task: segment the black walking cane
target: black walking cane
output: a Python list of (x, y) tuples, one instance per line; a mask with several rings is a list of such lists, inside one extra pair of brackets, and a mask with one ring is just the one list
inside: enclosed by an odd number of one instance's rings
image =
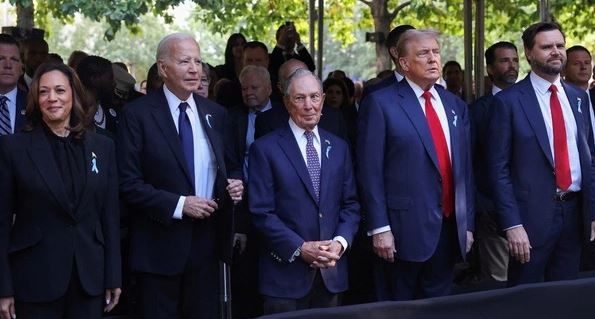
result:
[(220, 236), (222, 248), (219, 264), (220, 286), (220, 319), (232, 319), (232, 307), (231, 284), (231, 267), (233, 252), (234, 227), (235, 205), (229, 196), (226, 196), (225, 205), (230, 208), (225, 210), (227, 214), (223, 214), (220, 216), (221, 220)]

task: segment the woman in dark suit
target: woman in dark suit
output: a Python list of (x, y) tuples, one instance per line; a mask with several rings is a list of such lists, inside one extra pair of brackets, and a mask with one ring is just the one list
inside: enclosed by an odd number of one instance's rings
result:
[(117, 174), (114, 145), (111, 140), (92, 132), (92, 116), (83, 96), (83, 89), (74, 71), (64, 64), (43, 64), (37, 71), (29, 92), (27, 110), (29, 124), (24, 133), (0, 137), (0, 319), (14, 318), (18, 313), (18, 318), (101, 318), (101, 308), (109, 312), (118, 302), (121, 283)]

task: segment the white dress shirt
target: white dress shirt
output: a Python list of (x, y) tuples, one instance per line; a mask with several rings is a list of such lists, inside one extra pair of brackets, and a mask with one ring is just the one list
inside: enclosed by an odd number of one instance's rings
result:
[[(306, 149), (307, 139), (305, 135), (305, 129), (301, 128), (290, 118), (289, 123), (290, 128), (295, 138), (306, 166), (307, 168), (307, 156)], [(321, 145), (320, 138), (317, 125), (312, 131), (313, 135), (313, 144), (317, 154), (322, 170), (321, 155)], [(347, 241), (341, 236), (335, 236), (332, 241), (338, 241), (342, 246), (344, 251), (347, 249), (348, 245)]]
[[(557, 86), (558, 91), (557, 95), (561, 105), (564, 118), (569, 159), (572, 182), (568, 190), (575, 192), (581, 190), (581, 172), (577, 142), (577, 127), (573, 112), (559, 77), (553, 84)], [(535, 72), (530, 72), (530, 80), (535, 92), (544, 121), (549, 142), (550, 149), (554, 163), (556, 161), (554, 152), (553, 137), (553, 129), (550, 105), (550, 100), (551, 92), (548, 90), (552, 83), (538, 76)]]
[[(245, 141), (246, 139), (245, 151), (243, 164), (244, 180), (247, 181), (248, 179), (248, 168), (249, 150), (251, 145), (254, 141), (255, 127), (255, 123), (257, 115), (251, 108), (248, 113), (248, 120), (246, 132), (246, 136)], [(273, 107), (269, 98), (265, 105), (259, 112), (261, 113), (269, 110)]]
[[(178, 119), (180, 112), (179, 107), (180, 103), (185, 102), (189, 104), (186, 110), (192, 128), (193, 134), (194, 160), (195, 190), (195, 196), (203, 198), (211, 199), (213, 195), (214, 184), (217, 172), (217, 166), (216, 159), (209, 140), (202, 125), (194, 98), (190, 95), (187, 101), (182, 101), (177, 97), (164, 85), (163, 87), (173, 121), (178, 132), (179, 132)], [(182, 212), (186, 196), (180, 196), (178, 203), (173, 214), (173, 218), (182, 219)]]

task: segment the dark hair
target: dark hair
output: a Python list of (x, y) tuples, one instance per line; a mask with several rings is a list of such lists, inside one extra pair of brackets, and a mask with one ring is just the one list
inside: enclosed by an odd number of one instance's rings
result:
[(0, 44), (11, 45), (17, 46), (18, 49), (19, 45), (16, 39), (10, 35), (8, 34), (0, 34)]
[(534, 24), (530, 26), (523, 32), (522, 36), (523, 44), (526, 49), (532, 49), (535, 42), (535, 38), (538, 33), (543, 32), (555, 30), (559, 30), (565, 40), (565, 35), (561, 27), (558, 23), (554, 22), (540, 22)]
[(486, 65), (493, 65), (495, 61), (495, 53), (497, 49), (514, 49), (516, 53), (517, 51), (518, 53), (517, 48), (513, 43), (505, 41), (501, 41), (492, 45), (486, 50), (484, 55), (485, 57)]
[(77, 66), (83, 58), (87, 57), (88, 55), (86, 52), (78, 50), (74, 50), (70, 55), (67, 62), (68, 66), (69, 66), (74, 69), (76, 69)]
[(46, 62), (57, 63), (63, 63), (63, 59), (59, 54), (55, 53), (49, 53), (46, 59)]
[(409, 25), (399, 25), (391, 30), (388, 34), (385, 41), (385, 45), (387, 49), (389, 56), (395, 61), (399, 58), (397, 57), (393, 57), (390, 51), (391, 47), (396, 47), (399, 39), (402, 34), (406, 31), (411, 29), (415, 29), (413, 26)]
[(259, 41), (249, 41), (251, 42), (247, 42), (244, 47), (244, 50), (249, 49), (260, 48), (265, 51), (265, 52), (268, 56), (268, 50), (267, 46), (263, 43)]
[(239, 33), (234, 33), (228, 38), (225, 50), (224, 57), (225, 55), (225, 60), (224, 64), (229, 67), (233, 72), (234, 70), (235, 64), (233, 54), (233, 49), (235, 41), (239, 38), (241, 38), (245, 44), (247, 42), (246, 39), (243, 34)]
[(342, 109), (349, 106), (350, 100), (349, 101), (350, 96), (347, 87), (345, 83), (342, 79), (334, 78), (327, 78), (323, 83), (323, 92), (327, 93), (326, 92), (329, 87), (334, 86), (338, 86), (340, 89), (342, 93), (344, 98), (343, 99), (342, 105), (339, 107)]
[(31, 83), (27, 99), (27, 104), (26, 111), (28, 123), (24, 131), (30, 131), (41, 125), (43, 121), (39, 103), (39, 82), (41, 77), (47, 73), (54, 71), (58, 71), (67, 77), (72, 91), (72, 107), (68, 129), (72, 135), (76, 140), (83, 140), (86, 131), (92, 127), (92, 119), (94, 115), (85, 96), (83, 87), (75, 71), (65, 64), (49, 63), (43, 63), (38, 67)]
[(579, 45), (575, 45), (571, 47), (567, 49), (566, 50), (567, 57), (570, 53), (574, 52), (581, 51), (582, 51), (586, 52), (589, 56), (591, 59), (591, 54), (588, 49), (583, 46)]
[(99, 56), (87, 56), (80, 61), (76, 69), (78, 75), (84, 87), (92, 93), (97, 101), (104, 107), (109, 107), (113, 105), (114, 85), (114, 75), (111, 61)]
[(348, 96), (351, 98), (354, 96), (355, 92), (355, 85), (353, 81), (348, 77), (343, 77), (341, 80), (343, 81), (348, 92)]
[(158, 90), (161, 86), (163, 83), (163, 81), (160, 76), (158, 70), (157, 64), (155, 62), (149, 69), (147, 75), (147, 84), (146, 89), (147, 93)]
[(455, 66), (461, 71), (462, 71), (462, 67), (461, 66), (457, 61), (452, 60), (447, 62), (443, 65), (442, 72), (443, 73), (445, 73), (446, 68), (450, 66)]

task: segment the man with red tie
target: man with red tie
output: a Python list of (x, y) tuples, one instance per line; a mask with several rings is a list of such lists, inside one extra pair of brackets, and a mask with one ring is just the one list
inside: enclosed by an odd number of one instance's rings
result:
[(373, 249), (385, 265), (377, 269), (388, 270), (388, 280), (387, 295), (382, 295), (377, 289), (378, 299), (404, 300), (449, 295), (455, 262), (463, 258), (473, 242), (474, 209), (471, 176), (469, 118), (466, 104), (456, 96), (435, 84), (439, 80), (441, 67), (440, 50), (436, 32), (427, 30), (407, 30), (401, 37), (397, 46), (398, 60), (405, 77), (402, 81), (379, 89), (369, 94), (364, 100), (360, 109), (357, 147), (358, 157), (367, 159), (358, 163), (358, 175), (362, 190), (361, 199), (367, 218), (367, 234), (373, 237)]
[(589, 134), (589, 104), (587, 94), (561, 80), (560, 73), (566, 62), (565, 37), (560, 25), (552, 22), (540, 22), (530, 26), (522, 33), (525, 55), (531, 67), (531, 73), (523, 80), (495, 96), (490, 109), (492, 113), (488, 130), (488, 177), (494, 193), (494, 199), (502, 230), (506, 233), (511, 256), (508, 273), (508, 286), (520, 284), (543, 281), (574, 279), (578, 274), (582, 239), (593, 240), (595, 225), (594, 166), (590, 155)]

